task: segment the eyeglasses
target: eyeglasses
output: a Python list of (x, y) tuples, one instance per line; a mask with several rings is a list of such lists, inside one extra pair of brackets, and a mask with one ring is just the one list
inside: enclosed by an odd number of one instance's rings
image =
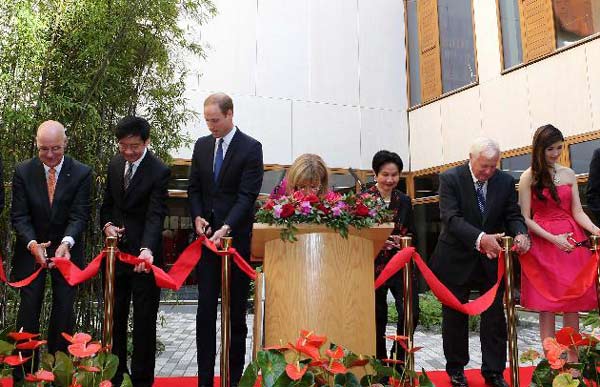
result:
[(47, 153), (49, 152), (54, 153), (58, 153), (63, 150), (64, 150), (65, 146), (54, 146), (50, 147), (42, 146), (38, 146), (38, 151), (41, 153)]
[(118, 145), (119, 149), (122, 151), (126, 150), (130, 150), (135, 152), (140, 150), (143, 148), (144, 144), (145, 143), (127, 144), (119, 142)]

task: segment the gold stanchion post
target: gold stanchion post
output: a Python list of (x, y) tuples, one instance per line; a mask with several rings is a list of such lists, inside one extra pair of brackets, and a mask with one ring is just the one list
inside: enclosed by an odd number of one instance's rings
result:
[(105, 241), (106, 251), (105, 263), (104, 294), (104, 308), (103, 331), (103, 344), (105, 347), (112, 348), (113, 336), (113, 322), (114, 308), (115, 286), (115, 268), (117, 240), (117, 237), (107, 237)]
[[(590, 246), (591, 244), (590, 250), (594, 253), (598, 251), (598, 246), (600, 238), (596, 235), (590, 235)], [(600, 262), (598, 262), (599, 264), (597, 269), (596, 288), (598, 301), (599, 311), (600, 309)]]
[[(507, 317), (508, 345), (510, 372), (510, 385), (513, 387), (519, 387), (519, 363), (517, 341), (517, 320), (513, 290), (515, 289), (514, 268), (512, 258), (512, 253), (513, 237), (506, 236), (502, 238), (502, 244), (504, 255), (505, 275), (505, 301)], [(499, 262), (497, 264), (503, 264)]]
[[(231, 260), (232, 258), (230, 254), (225, 254), (222, 258), (221, 300), (221, 348), (220, 375), (221, 387), (230, 387), (229, 353), (231, 335), (230, 312), (230, 289), (231, 267)], [(227, 251), (232, 245), (232, 237), (222, 237), (222, 251)]]
[[(411, 386), (414, 386), (415, 380), (412, 376), (414, 373), (414, 354), (412, 350), (414, 346), (413, 307), (412, 302), (414, 289), (412, 287), (412, 262), (409, 260), (403, 271), (403, 280), (404, 285), (403, 294), (404, 316), (404, 330), (403, 335), (407, 337), (407, 350), (405, 356), (405, 371), (409, 376), (409, 382)], [(412, 237), (401, 237), (401, 248), (403, 249), (411, 246), (412, 242)]]

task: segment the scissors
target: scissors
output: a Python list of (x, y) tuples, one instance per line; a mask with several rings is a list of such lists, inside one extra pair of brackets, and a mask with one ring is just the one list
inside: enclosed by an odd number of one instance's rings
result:
[(576, 241), (573, 237), (569, 237), (568, 240), (572, 243), (574, 247), (585, 247), (590, 248), (591, 246), (589, 240)]

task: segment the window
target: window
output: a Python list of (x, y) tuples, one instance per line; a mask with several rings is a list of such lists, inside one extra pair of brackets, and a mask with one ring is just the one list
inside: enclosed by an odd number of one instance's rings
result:
[(444, 94), (473, 83), (477, 81), (475, 58), (472, 6), (471, 0), (408, 0), (406, 4), (410, 101), (412, 106), (433, 100)]
[(531, 154), (530, 153), (511, 157), (505, 157), (501, 159), (500, 165), (500, 169), (510, 174), (515, 180), (517, 183), (522, 173), (531, 166)]
[(593, 154), (595, 149), (600, 148), (600, 139), (594, 140), (578, 143), (573, 144), (569, 146), (569, 155), (571, 164), (571, 168), (575, 171), (576, 174), (588, 173), (591, 160)]
[(600, 32), (600, 0), (499, 0), (500, 22), (502, 35), (504, 68), (510, 68), (521, 63), (526, 63), (551, 53), (557, 49), (570, 45), (584, 38)]
[(415, 198), (420, 198), (425, 197), (434, 196), (438, 194), (439, 184), (439, 175), (436, 173), (420, 176), (414, 176)]
[(262, 185), (261, 186), (260, 193), (265, 195), (269, 195), (273, 190), (283, 179), (285, 175), (286, 170), (282, 168), (276, 168), (274, 169), (265, 169), (263, 177)]

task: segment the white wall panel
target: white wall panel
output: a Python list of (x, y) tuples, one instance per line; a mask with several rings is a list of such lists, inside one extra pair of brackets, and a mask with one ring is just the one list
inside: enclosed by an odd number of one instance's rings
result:
[(498, 26), (497, 9), (495, 1), (473, 1), (476, 50), (478, 75), (480, 84), (484, 83), (500, 76), (501, 66), (500, 48)]
[(497, 140), (503, 150), (525, 146), (531, 144), (531, 130), (528, 106), (527, 83), (527, 74), (523, 71), (514, 71), (480, 86), (482, 117), (482, 134)]
[(592, 126), (586, 66), (585, 46), (580, 46), (538, 62), (526, 68), (528, 78), (529, 96), (529, 101), (531, 112), (531, 125), (534, 130), (539, 126), (550, 123), (560, 129), (565, 136), (571, 135), (592, 130)]
[(600, 40), (596, 39), (588, 44), (586, 48), (587, 62), (588, 85), (590, 93), (590, 99), (592, 118), (593, 119), (592, 126), (592, 130), (600, 130)]
[(358, 105), (358, 29), (357, 6), (356, 1), (340, 0), (309, 0), (309, 48), (310, 100), (350, 105)]
[(292, 115), (293, 119), (292, 133), (293, 149), (293, 158), (304, 153), (315, 153), (321, 155), (329, 167), (356, 167), (360, 162), (360, 112), (358, 107), (336, 105), (307, 102), (294, 102)]
[(207, 45), (206, 50), (207, 56), (206, 60), (193, 59), (197, 63), (192, 67), (192, 71), (201, 74), (199, 85), (200, 89), (215, 90), (227, 90), (232, 93), (241, 94), (253, 94), (255, 87), (256, 57), (256, 3), (249, 1), (225, 0), (216, 0), (214, 2), (218, 10), (218, 15), (203, 26), (199, 27), (203, 44)]
[(410, 146), (410, 170), (417, 170), (429, 167), (443, 164), (442, 149), (442, 122), (439, 103), (433, 103), (424, 106), (416, 110), (409, 112)]
[(359, 19), (360, 105), (368, 107), (379, 107), (400, 110), (407, 110), (407, 89), (405, 53), (404, 2), (395, 0), (359, 0)]
[(283, 1), (279, 0), (258, 0), (257, 39), (257, 74), (256, 95), (268, 97), (280, 97), (305, 100), (309, 99), (309, 39), (308, 0)]
[(365, 169), (370, 169), (373, 155), (378, 151), (383, 149), (395, 152), (399, 154), (403, 161), (405, 170), (409, 169), (408, 127), (406, 112), (377, 109), (361, 108), (361, 163), (360, 168)]
[(450, 98), (446, 98), (440, 101), (442, 136), (442, 141), (443, 163), (450, 163), (468, 158), (468, 152), (471, 142), (477, 137), (482, 136), (479, 88), (473, 87), (455, 95)]

